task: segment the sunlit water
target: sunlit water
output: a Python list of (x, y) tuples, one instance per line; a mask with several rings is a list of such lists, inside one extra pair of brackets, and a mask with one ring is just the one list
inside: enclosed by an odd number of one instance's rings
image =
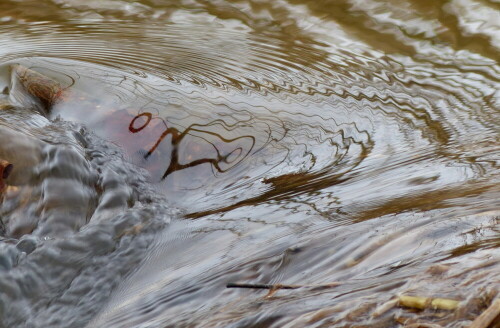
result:
[[(0, 89), (6, 89), (0, 101), (0, 158), (15, 164), (7, 183), (12, 186), (1, 204), (0, 279), (0, 327), (397, 327), (415, 322), (437, 323), (450, 327), (465, 327), (481, 313), (498, 292), (500, 280), (500, 113), (499, 82), (500, 15), (497, 1), (446, 1), (161, 1), (5, 0), (0, 2)], [(377, 308), (400, 294), (450, 298), (462, 301), (461, 309), (452, 312), (395, 308), (378, 315)], [(21, 86), (23, 80), (11, 70), (17, 63), (58, 82), (63, 90), (54, 103), (43, 104)], [(274, 284), (317, 285), (340, 282), (338, 287), (280, 290), (266, 298), (266, 291), (225, 288), (231, 282)]]

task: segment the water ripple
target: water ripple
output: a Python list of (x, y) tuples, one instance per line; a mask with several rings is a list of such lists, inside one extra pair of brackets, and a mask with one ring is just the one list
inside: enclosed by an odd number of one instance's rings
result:
[[(457, 298), (473, 304), (473, 296), (491, 289), (499, 265), (489, 260), (498, 257), (498, 221), (499, 117), (498, 14), (494, 2), (469, 0), (437, 1), (328, 0), (248, 1), (152, 1), (8, 0), (0, 2), (0, 90), (6, 88), (0, 98), (0, 138), (13, 141), (0, 146), (0, 157), (10, 159), (18, 169), (7, 181), (18, 193), (0, 204), (3, 223), (0, 244), (1, 275), (0, 313), (10, 313), (1, 324), (72, 327), (169, 326), (248, 326), (252, 324), (280, 327), (335, 325), (396, 326), (394, 313), (378, 318), (369, 315), (391, 296), (414, 290)], [(281, 291), (264, 301), (259, 293), (224, 289), (228, 281), (298, 284), (318, 284), (341, 280), (342, 285), (334, 290), (299, 289), (293, 292)], [(450, 274), (434, 275), (429, 270), (437, 263), (449, 269)], [(182, 207), (183, 219), (177, 219), (171, 207)], [(484, 279), (472, 279), (479, 269), (484, 264)], [(439, 321), (444, 327), (453, 320), (446, 314)], [(402, 312), (412, 321), (417, 314)], [(456, 289), (466, 279), (470, 284)], [(459, 324), (470, 324), (462, 317)]]

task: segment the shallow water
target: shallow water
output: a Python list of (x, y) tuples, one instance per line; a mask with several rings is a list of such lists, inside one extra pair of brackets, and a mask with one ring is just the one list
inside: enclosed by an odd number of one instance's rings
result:
[[(5, 327), (397, 327), (415, 322), (437, 323), (447, 327), (465, 327), (485, 309), (498, 292), (500, 269), (500, 117), (499, 78), (500, 18), (497, 1), (473, 1), (159, 1), (7, 0), (0, 2), (0, 90), (6, 89), (0, 101), (0, 157), (14, 164), (0, 210), (3, 225), (0, 246), (0, 326)], [(379, 314), (380, 306), (400, 294), (457, 299), (463, 302), (458, 311), (415, 311), (396, 307)], [(310, 287), (279, 291), (266, 297), (266, 290), (226, 289), (230, 282), (305, 285)], [(35, 96), (53, 81), (61, 86), (55, 102), (43, 102)], [(40, 80), (15, 75), (15, 63), (47, 76)], [(338, 281), (338, 287), (316, 287)]]

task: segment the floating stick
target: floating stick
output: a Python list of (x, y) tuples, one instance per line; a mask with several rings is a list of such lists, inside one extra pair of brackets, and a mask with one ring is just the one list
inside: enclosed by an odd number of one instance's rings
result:
[(274, 284), (260, 284), (238, 283), (228, 283), (225, 288), (239, 288), (260, 289), (267, 289), (271, 290), (284, 289), (296, 289), (309, 287), (310, 288), (332, 288), (341, 284), (338, 282), (332, 282), (334, 283), (315, 285), (296, 285)]
[(422, 310), (428, 308), (438, 309), (443, 310), (454, 310), (459, 307), (460, 302), (452, 299), (436, 298), (423, 297), (407, 296), (403, 295), (398, 297), (398, 305), (405, 307), (418, 309)]
[(302, 287), (304, 286), (296, 285), (291, 285), (271, 284), (257, 284), (237, 283), (228, 283), (225, 288), (239, 288), (260, 289), (297, 289)]
[(296, 289), (308, 287), (311, 288), (331, 288), (340, 285), (337, 281), (329, 284), (315, 285), (294, 285), (272, 284), (259, 284), (237, 283), (228, 283), (225, 288), (240, 288), (261, 289), (265, 289), (270, 290), (264, 298), (269, 298), (273, 296), (278, 290), (283, 289)]

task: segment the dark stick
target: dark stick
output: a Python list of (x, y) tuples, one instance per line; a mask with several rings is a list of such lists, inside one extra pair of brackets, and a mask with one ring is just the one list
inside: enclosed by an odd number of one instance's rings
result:
[(262, 289), (295, 289), (300, 288), (305, 286), (295, 285), (291, 285), (271, 284), (256, 284), (236, 283), (228, 283), (225, 288), (241, 288)]
[(332, 282), (332, 283), (317, 285), (294, 285), (272, 284), (259, 284), (237, 283), (228, 283), (225, 288), (241, 288), (262, 289), (276, 290), (279, 289), (295, 289), (307, 287), (314, 288), (332, 288), (341, 284), (337, 282)]

